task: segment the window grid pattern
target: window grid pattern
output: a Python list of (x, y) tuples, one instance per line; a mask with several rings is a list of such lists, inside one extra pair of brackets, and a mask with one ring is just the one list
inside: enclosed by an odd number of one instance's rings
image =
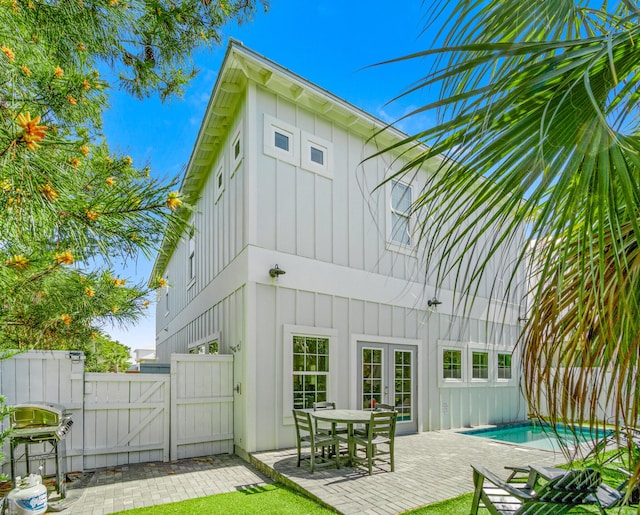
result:
[(394, 405), (398, 412), (397, 421), (412, 421), (412, 408), (412, 391), (411, 362), (412, 355), (411, 351), (403, 351), (395, 350), (395, 394)]
[(407, 246), (411, 246), (410, 210), (412, 202), (412, 196), (411, 187), (397, 181), (392, 181), (391, 196), (391, 241)]
[(313, 408), (313, 403), (327, 401), (327, 388), (329, 368), (329, 338), (298, 336), (293, 336), (293, 408), (298, 409)]
[(508, 380), (512, 379), (512, 358), (511, 354), (498, 353), (497, 357), (498, 361), (498, 379)]
[(489, 365), (488, 352), (484, 352), (474, 351), (472, 354), (472, 379), (488, 379), (489, 375), (488, 373), (489, 369)]
[(374, 407), (376, 403), (382, 403), (383, 373), (383, 351), (380, 349), (362, 348), (362, 389), (363, 393), (362, 404), (362, 409), (370, 409)]
[(460, 350), (443, 350), (443, 379), (455, 379), (459, 380), (462, 379), (462, 354)]

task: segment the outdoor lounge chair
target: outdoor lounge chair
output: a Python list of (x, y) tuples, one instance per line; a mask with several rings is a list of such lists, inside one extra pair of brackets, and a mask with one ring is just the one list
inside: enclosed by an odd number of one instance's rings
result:
[[(507, 479), (507, 483), (509, 483), (518, 477), (518, 474), (525, 474), (527, 479), (525, 488), (534, 488), (537, 481), (538, 477), (543, 476), (548, 480), (563, 476), (569, 471), (564, 469), (549, 467), (509, 466), (505, 466), (506, 470), (511, 470), (511, 474)], [(625, 500), (626, 491), (629, 485), (630, 473), (623, 469), (617, 469), (623, 474), (629, 477), (615, 489), (604, 483), (600, 484), (595, 494), (598, 503), (601, 508), (607, 509), (624, 504)], [(637, 486), (634, 485), (634, 490), (629, 501), (630, 504), (637, 504)], [(521, 485), (524, 483), (517, 483)]]
[[(297, 442), (297, 454), (298, 458), (297, 465), (299, 468), (301, 461), (309, 461), (311, 474), (317, 466), (323, 466), (331, 463), (323, 458), (316, 456), (316, 450), (329, 446), (337, 446), (340, 442), (339, 438), (335, 435), (330, 435), (317, 433), (313, 424), (309, 413), (302, 410), (292, 409), (296, 428)], [(307, 458), (302, 458), (302, 443), (308, 443), (310, 447), (310, 456)], [(335, 452), (334, 457), (337, 468), (340, 468), (340, 460), (339, 453)]]
[[(395, 430), (397, 413), (394, 411), (383, 411), (377, 412), (373, 411), (368, 425), (366, 436), (354, 433), (353, 438), (354, 452), (351, 458), (353, 462), (366, 462), (368, 467), (368, 472), (371, 476), (372, 470), (373, 462), (381, 460), (389, 463), (391, 472), (394, 472), (394, 448)], [(358, 446), (361, 446), (365, 452), (365, 458), (361, 458), (357, 456), (358, 450)], [(386, 444), (389, 448), (385, 451), (380, 451), (379, 446)]]
[(602, 513), (606, 513), (597, 501), (596, 492), (602, 483), (600, 473), (594, 469), (570, 470), (549, 480), (537, 488), (531, 488), (529, 482), (523, 486), (519, 487), (513, 483), (506, 482), (479, 465), (472, 465), (473, 470), (474, 494), (470, 514), (476, 515), (480, 505), (484, 506), (492, 515), (559, 514), (565, 513), (574, 507), (580, 505), (597, 505)]

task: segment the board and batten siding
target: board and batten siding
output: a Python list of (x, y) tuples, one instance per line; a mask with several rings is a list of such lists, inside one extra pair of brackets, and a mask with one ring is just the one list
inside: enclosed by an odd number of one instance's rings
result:
[[(257, 189), (260, 193), (258, 197), (257, 238), (255, 244), (260, 247), (407, 280), (416, 280), (419, 273), (418, 260), (415, 256), (400, 252), (388, 252), (387, 246), (389, 199), (388, 188), (375, 189), (392, 170), (400, 169), (399, 163), (392, 163), (391, 156), (380, 156), (362, 163), (363, 159), (379, 150), (375, 144), (322, 116), (290, 102), (263, 88), (258, 88), (256, 119), (257, 134), (254, 141), (258, 158)], [(264, 153), (264, 119), (265, 115), (301, 130), (300, 139), (304, 141), (305, 133), (322, 138), (332, 144), (329, 149), (331, 166), (329, 177)], [(418, 176), (413, 183), (414, 197), (425, 184)]]
[[(188, 263), (189, 251), (189, 231), (187, 230), (179, 241), (168, 263), (164, 276), (170, 283), (168, 308), (166, 305), (164, 289), (159, 289), (157, 296), (158, 306), (156, 320), (156, 333), (160, 332), (222, 272), (238, 255), (246, 247), (246, 233), (244, 212), (246, 181), (246, 171), (245, 146), (247, 142), (244, 119), (245, 115), (244, 103), (239, 104), (235, 117), (235, 121), (212, 161), (199, 200), (194, 208), (190, 222), (193, 227), (193, 234), (195, 245), (195, 278), (190, 280)], [(234, 137), (239, 134), (242, 156), (236, 162), (232, 157), (232, 145)], [(218, 170), (222, 170), (222, 179), (223, 185), (220, 192), (216, 183)]]
[(254, 347), (258, 365), (255, 380), (256, 410), (253, 426), (247, 430), (256, 432), (256, 451), (295, 445), (295, 428), (289, 420), (291, 407), (285, 405), (285, 389), (292, 389), (292, 371), (284, 369), (285, 353), (291, 352), (291, 342), (284, 339), (283, 326), (294, 326), (324, 328), (336, 334), (330, 350), (330, 397), (341, 407), (357, 407), (356, 393), (357, 365), (353, 362), (352, 335), (367, 335), (367, 340), (375, 342), (376, 338), (420, 341), (420, 359), (418, 363), (421, 389), (418, 393), (421, 430), (433, 430), (463, 426), (505, 422), (517, 419), (525, 410), (517, 384), (498, 386), (492, 383), (485, 386), (467, 384), (455, 388), (439, 386), (440, 375), (437, 340), (456, 338), (460, 343), (479, 342), (515, 343), (519, 331), (516, 327), (487, 324), (481, 320), (452, 319), (447, 316), (414, 308), (317, 293), (259, 283), (256, 287), (256, 325), (259, 329), (259, 338)]

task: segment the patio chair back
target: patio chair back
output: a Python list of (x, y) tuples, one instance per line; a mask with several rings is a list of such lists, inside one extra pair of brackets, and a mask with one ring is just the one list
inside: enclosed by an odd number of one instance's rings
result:
[(313, 405), (313, 410), (315, 411), (328, 410), (335, 410), (336, 406), (335, 402), (329, 401), (324, 401), (320, 402), (314, 402)]
[(589, 502), (597, 491), (602, 482), (601, 473), (595, 470), (590, 468), (581, 470), (570, 470), (564, 475), (556, 479), (549, 481), (538, 493), (537, 497), (539, 501), (544, 502), (572, 505), (580, 505)]
[[(296, 430), (296, 434), (297, 452), (298, 456), (297, 465), (299, 467), (302, 460), (302, 444), (307, 442), (310, 446), (310, 456), (304, 460), (309, 462), (311, 474), (317, 465), (324, 465), (324, 452), (322, 458), (316, 458), (316, 450), (319, 448), (323, 449), (326, 447), (334, 447), (339, 445), (340, 441), (335, 434), (329, 434), (317, 433), (311, 419), (310, 413), (306, 411), (293, 408), (292, 412), (294, 419)], [(338, 469), (340, 467), (340, 460), (339, 453), (335, 452), (333, 456)]]
[(376, 403), (375, 408), (374, 406), (374, 411), (396, 411), (396, 407), (389, 404), (380, 403)]

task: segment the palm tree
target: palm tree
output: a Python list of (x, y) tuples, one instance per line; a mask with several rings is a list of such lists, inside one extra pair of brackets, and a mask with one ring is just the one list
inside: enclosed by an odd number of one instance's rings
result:
[[(411, 173), (430, 162), (439, 164), (414, 207), (417, 213), (428, 213), (420, 226), (427, 256), (434, 255), (439, 279), (454, 272), (463, 284), (466, 307), (472, 303), (478, 278), (487, 272), (488, 259), (514, 243), (509, 235), (525, 232), (533, 244), (521, 246), (516, 262), (527, 265), (536, 283), (531, 290), (531, 311), (519, 344), (523, 358), (523, 389), (533, 411), (557, 421), (616, 425), (618, 429), (638, 425), (640, 336), (640, 140), (638, 132), (640, 85), (640, 5), (633, 0), (605, 2), (556, 0), (501, 0), (444, 2), (433, 0), (429, 14), (437, 13), (444, 26), (436, 35), (436, 48), (397, 60), (433, 59), (434, 67), (403, 94), (410, 96), (433, 86), (440, 87), (440, 99), (407, 115), (414, 116), (434, 111), (438, 122), (394, 147), (396, 151), (425, 142), (430, 146), (398, 173)], [(513, 290), (517, 278), (508, 281)]]

